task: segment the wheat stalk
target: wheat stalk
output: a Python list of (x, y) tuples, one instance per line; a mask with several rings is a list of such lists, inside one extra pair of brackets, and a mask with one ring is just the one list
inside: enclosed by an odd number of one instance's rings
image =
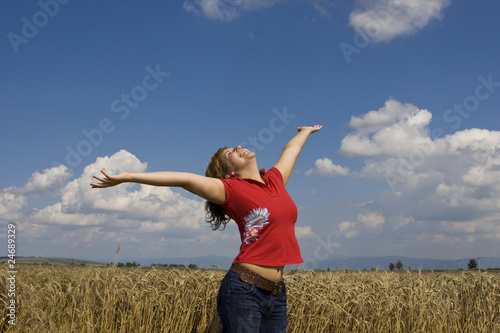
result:
[(117, 257), (121, 247), (121, 243), (119, 243), (116, 251), (115, 258), (115, 267), (117, 264)]

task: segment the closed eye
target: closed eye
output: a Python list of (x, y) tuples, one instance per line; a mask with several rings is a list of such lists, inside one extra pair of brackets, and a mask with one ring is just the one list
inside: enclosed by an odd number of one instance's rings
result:
[(229, 157), (233, 152), (237, 151), (238, 147), (236, 147), (228, 151), (228, 154), (227, 152), (226, 156), (228, 159)]

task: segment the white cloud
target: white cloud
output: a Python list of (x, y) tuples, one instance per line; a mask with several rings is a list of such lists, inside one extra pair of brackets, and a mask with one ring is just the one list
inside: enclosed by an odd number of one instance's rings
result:
[(369, 229), (374, 229), (381, 225), (385, 224), (385, 220), (384, 216), (379, 213), (377, 213), (371, 212), (373, 213), (363, 214), (359, 214), (357, 219), (361, 222)]
[(359, 232), (357, 229), (356, 231), (357, 225), (355, 222), (348, 221), (344, 221), (339, 224), (338, 228), (340, 232), (340, 235), (345, 237), (346, 238), (354, 238), (358, 236)]
[(383, 155), (392, 156), (397, 156), (406, 154), (419, 149), (424, 149), (427, 151), (432, 151), (434, 147), (432, 141), (429, 136), (429, 131), (427, 127), (432, 118), (432, 114), (427, 110), (423, 109), (419, 109), (415, 106), (410, 104), (403, 104), (393, 99), (389, 99), (382, 108), (376, 111), (371, 111), (361, 117), (351, 117), (350, 126), (356, 129), (354, 133), (346, 136), (342, 141), (340, 152), (349, 155), (372, 156), (379, 156)]
[(69, 178), (73, 175), (68, 172), (67, 166), (62, 165), (48, 169), (44, 169), (42, 173), (40, 173), (37, 171), (33, 173), (31, 177), (22, 190), (23, 194), (29, 195), (33, 195), (48, 194), (63, 187), (66, 183), (68, 178)]
[[(443, 137), (432, 137), (428, 127), (433, 119), (430, 111), (390, 99), (381, 108), (353, 118), (349, 122), (354, 131), (343, 138), (340, 150), (344, 154), (364, 158), (364, 166), (360, 171), (351, 170), (347, 176), (377, 180), (387, 186), (377, 198), (360, 206), (364, 211), (353, 220), (340, 222), (336, 231), (340, 237), (369, 239), (377, 233), (395, 239), (399, 237), (407, 242), (413, 239), (419, 244), (441, 244), (444, 252), (447, 245), (468, 244), (475, 247), (485, 247), (500, 234), (500, 143), (500, 131), (481, 129), (468, 129), (449, 134)], [(317, 166), (308, 173), (325, 177), (329, 176), (328, 172), (317, 172), (322, 169)], [(326, 157), (320, 161), (329, 161)]]
[(314, 175), (322, 177), (346, 176), (349, 174), (349, 168), (336, 165), (331, 160), (326, 158), (316, 160), (315, 164), (315, 168), (306, 171), (305, 174), (308, 176)]
[[(70, 180), (71, 175), (64, 165), (34, 173), (23, 187), (11, 187), (0, 191), (0, 221), (18, 223), (18, 230), (26, 241), (24, 249), (41, 243), (46, 250), (51, 246), (60, 247), (61, 245), (74, 247), (83, 246), (92, 251), (110, 245), (115, 246), (121, 240), (131, 243), (159, 238), (165, 230), (174, 230), (175, 234), (168, 239), (195, 237), (199, 234), (195, 231), (211, 233), (209, 226), (204, 220), (203, 201), (188, 198), (167, 187), (157, 187), (144, 185), (124, 184), (109, 189), (91, 189), (92, 175), (98, 175), (100, 170), (105, 170), (113, 175), (122, 172), (146, 172), (147, 165), (125, 150), (122, 150), (113, 155), (99, 158), (95, 162), (85, 167), (81, 175), (77, 178)], [(51, 197), (50, 204), (40, 208), (30, 208), (30, 199), (42, 198), (47, 195)], [(140, 250), (147, 251), (158, 246), (147, 242)], [(51, 250), (52, 256), (58, 250)]]
[(138, 230), (138, 232), (155, 232), (164, 230), (170, 227), (197, 229), (202, 225), (200, 216), (203, 216), (202, 202), (186, 198), (167, 187), (157, 187), (145, 185), (122, 184), (113, 188), (101, 189), (94, 189), (90, 187), (93, 175), (98, 175), (100, 170), (105, 170), (113, 175), (122, 172), (145, 172), (147, 165), (125, 150), (122, 150), (109, 157), (98, 158), (96, 162), (85, 167), (81, 176), (68, 183), (62, 190), (61, 201), (37, 211), (32, 218), (38, 222), (72, 225), (94, 225), (115, 224), (119, 221)]
[(365, 234), (369, 235), (373, 234), (375, 230), (380, 226), (383, 226), (385, 222), (385, 218), (382, 214), (375, 212), (369, 212), (364, 214), (358, 214), (356, 221), (344, 221), (340, 223), (339, 222), (337, 235), (340, 237), (349, 238), (356, 238), (361, 235)]
[(363, 8), (356, 8), (350, 15), (349, 21), (351, 26), (367, 35), (371, 41), (376, 42), (384, 41), (388, 42), (397, 36), (413, 34), (427, 26), (431, 20), (442, 20), (444, 8), (452, 1), (448, 0), (372, 0), (362, 2)]
[(29, 180), (22, 188), (14, 187), (10, 187), (5, 189), (0, 192), (0, 210), (1, 220), (8, 221), (16, 221), (25, 220), (26, 211), (28, 203), (28, 197), (34, 197), (42, 195), (52, 195), (63, 187), (64, 187), (68, 178), (72, 176), (67, 170), (67, 166), (61, 165), (60, 166), (46, 169), (41, 173), (37, 171), (33, 173)]
[(58, 203), (48, 206), (40, 210), (36, 210), (29, 218), (29, 221), (39, 224), (54, 224), (65, 225), (80, 226), (97, 225), (101, 224), (105, 222), (105, 218), (101, 215), (84, 213), (76, 212), (68, 213), (64, 212), (63, 207), (63, 203), (59, 202)]
[(449, 246), (449, 247), (462, 244), (465, 242), (472, 242), (476, 239), (473, 237), (468, 237), (463, 239), (457, 236), (445, 234), (446, 233), (424, 233), (417, 236), (417, 240), (421, 242), (438, 244), (441, 245)]
[[(49, 231), (49, 226), (47, 225), (40, 224), (29, 222), (22, 222), (20, 224), (22, 228), (22, 235), (23, 239), (38, 238), (44, 236), (46, 236)], [(18, 224), (18, 228), (20, 227)]]
[(239, 17), (242, 13), (259, 10), (264, 8), (273, 6), (278, 3), (284, 0), (194, 0), (192, 1), (184, 1), (183, 5), (184, 9), (191, 13), (198, 15), (203, 15), (212, 20), (229, 21), (233, 20)]
[(0, 220), (13, 222), (21, 219), (24, 209), (27, 203), (27, 199), (25, 196), (14, 193), (16, 188), (7, 188), (0, 192)]
[(310, 226), (306, 226), (302, 227), (296, 226), (295, 229), (295, 234), (298, 239), (307, 238), (311, 238), (316, 236), (317, 235), (313, 232), (311, 227)]
[[(433, 234), (432, 241), (441, 241), (449, 245), (472, 240), (476, 242), (486, 241), (488, 235), (496, 234), (500, 232), (497, 226), (500, 213), (500, 132), (483, 129), (469, 129), (456, 132), (441, 138), (431, 138), (428, 128), (431, 118), (430, 112), (413, 106), (390, 100), (380, 109), (351, 120), (351, 126), (355, 129), (354, 133), (347, 135), (342, 142), (341, 152), (348, 154), (365, 157), (365, 167), (354, 175), (361, 177), (381, 180), (386, 182), (390, 189), (381, 193), (378, 199), (367, 207), (384, 213), (385, 222), (378, 225), (391, 227), (393, 231), (413, 230), (416, 240), (420, 235)], [(365, 223), (367, 227), (377, 225), (377, 219), (367, 219), (365, 215), (359, 215), (358, 220)]]

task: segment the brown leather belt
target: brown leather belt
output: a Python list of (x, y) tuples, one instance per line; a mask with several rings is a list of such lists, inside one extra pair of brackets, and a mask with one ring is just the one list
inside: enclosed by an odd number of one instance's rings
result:
[[(233, 264), (230, 269), (232, 271), (238, 274), (240, 274), (240, 278), (242, 281), (251, 285), (255, 285), (258, 288), (271, 292), (275, 296), (281, 294), (285, 288), (285, 284), (283, 280), (276, 282), (267, 279), (241, 265), (237, 264)], [(255, 283), (259, 276), (261, 276), (256, 285)]]

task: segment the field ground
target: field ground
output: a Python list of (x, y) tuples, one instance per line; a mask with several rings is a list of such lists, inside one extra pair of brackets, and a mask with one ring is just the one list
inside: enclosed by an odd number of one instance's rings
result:
[[(220, 332), (220, 323), (215, 310), (217, 289), (225, 272), (216, 270), (190, 270), (142, 268), (120, 269), (113, 266), (101, 267), (18, 265), (15, 280), (16, 305), (15, 312), (15, 326), (9, 324), (9, 294), (10, 276), (5, 269), (0, 274), (0, 299), (2, 318), (0, 332), (134, 332)], [(297, 272), (287, 272), (285, 279), (288, 291), (288, 332), (496, 332), (500, 332), (500, 273), (459, 271), (449, 272), (388, 272), (384, 271), (362, 272)]]

